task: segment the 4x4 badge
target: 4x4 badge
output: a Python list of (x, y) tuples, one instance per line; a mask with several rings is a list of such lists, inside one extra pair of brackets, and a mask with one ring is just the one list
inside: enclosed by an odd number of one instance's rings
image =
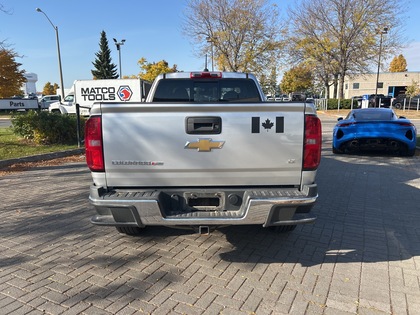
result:
[(209, 152), (213, 149), (221, 149), (226, 141), (212, 141), (212, 139), (200, 139), (196, 142), (187, 142), (184, 148), (187, 149), (197, 149), (197, 151), (202, 152)]

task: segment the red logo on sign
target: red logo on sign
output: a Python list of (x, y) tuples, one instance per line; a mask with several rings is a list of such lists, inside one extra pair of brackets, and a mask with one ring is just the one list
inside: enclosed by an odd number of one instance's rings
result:
[(128, 85), (124, 85), (126, 86), (120, 86), (118, 90), (118, 95), (121, 101), (129, 101), (133, 93)]

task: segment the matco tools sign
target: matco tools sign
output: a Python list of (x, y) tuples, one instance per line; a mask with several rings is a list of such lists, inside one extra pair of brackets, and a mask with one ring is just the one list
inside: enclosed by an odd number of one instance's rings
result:
[(134, 101), (141, 102), (141, 81), (138, 79), (105, 79), (103, 80), (79, 80), (74, 83), (75, 96), (76, 102), (83, 106), (91, 107), (96, 102), (127, 102)]

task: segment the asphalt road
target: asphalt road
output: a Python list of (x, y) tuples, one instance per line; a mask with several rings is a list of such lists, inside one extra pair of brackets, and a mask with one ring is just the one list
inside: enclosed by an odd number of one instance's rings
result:
[(239, 226), (222, 228), (206, 236), (187, 231), (160, 227), (147, 228), (142, 237), (130, 237), (120, 234), (113, 228), (97, 227), (90, 224), (89, 219), (95, 212), (88, 206), (88, 189), (91, 182), (90, 175), (84, 164), (78, 163), (33, 169), (22, 173), (8, 175), (0, 178), (2, 213), (0, 228), (0, 308), (2, 314), (256, 314), (380, 314), (411, 315), (420, 313), (420, 156), (398, 157), (375, 155), (332, 155), (331, 150), (331, 134), (328, 130), (330, 118), (324, 118), (324, 143), (321, 165), (318, 174), (319, 198), (314, 210), (318, 217), (316, 224), (300, 226), (290, 234), (281, 234), (256, 226)]
[(10, 119), (0, 118), (0, 128), (3, 128), (11, 126), (11, 121)]

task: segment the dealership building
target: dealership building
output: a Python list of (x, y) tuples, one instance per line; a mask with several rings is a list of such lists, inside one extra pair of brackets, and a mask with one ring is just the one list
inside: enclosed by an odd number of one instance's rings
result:
[[(400, 94), (404, 94), (407, 87), (411, 85), (415, 82), (420, 83), (420, 72), (410, 72), (383, 72), (379, 73), (378, 82), (377, 94), (382, 94), (394, 97)], [(376, 90), (377, 73), (367, 73), (369, 74), (364, 74), (348, 76), (345, 77), (344, 86), (344, 98), (347, 99), (368, 94), (375, 94)], [(330, 89), (330, 95), (333, 95), (333, 86)]]

